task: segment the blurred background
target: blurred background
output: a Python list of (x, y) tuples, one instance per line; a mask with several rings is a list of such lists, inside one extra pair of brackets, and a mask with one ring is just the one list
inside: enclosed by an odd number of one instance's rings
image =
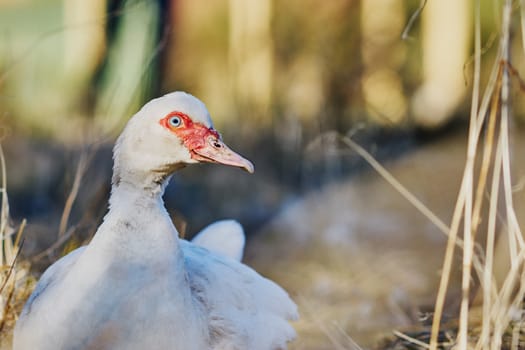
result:
[[(148, 100), (174, 90), (186, 90), (205, 102), (225, 142), (255, 163), (255, 175), (213, 165), (191, 167), (178, 173), (166, 191), (166, 204), (180, 232), (189, 238), (212, 221), (233, 217), (243, 224), (249, 237), (245, 261), (286, 288), (300, 306), (302, 318), (296, 325), (300, 337), (293, 347), (301, 349), (355, 348), (354, 341), (365, 347), (378, 347), (394, 328), (405, 329), (422, 322), (434, 302), (446, 237), (368, 166), (359, 156), (340, 141), (342, 136), (350, 137), (365, 148), (444, 221), (449, 223), (463, 169), (473, 65), (473, 1), (442, 0), (426, 1), (410, 0), (287, 0), (157, 0), (0, 0), (0, 137), (7, 161), (7, 179), (13, 223), (27, 219), (23, 255), (37, 275), (60, 256), (91, 238), (105, 213), (110, 183), (112, 145), (126, 121)], [(525, 105), (519, 87), (520, 79), (515, 75), (513, 139), (517, 205), (524, 204), (520, 188), (525, 178), (524, 134), (520, 127), (525, 117)], [(484, 0), (481, 7), (483, 59), (482, 81), (486, 81), (497, 47), (500, 13), (498, 1)], [(525, 69), (518, 18), (513, 23), (512, 63), (518, 76)], [(447, 308), (456, 308), (457, 279), (453, 281)]]

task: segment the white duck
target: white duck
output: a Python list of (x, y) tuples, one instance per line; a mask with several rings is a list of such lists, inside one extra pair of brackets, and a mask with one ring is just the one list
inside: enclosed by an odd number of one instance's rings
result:
[(14, 349), (185, 349), (283, 349), (296, 335), (288, 320), (297, 319), (297, 308), (285, 291), (250, 268), (227, 256), (213, 253), (190, 242), (180, 239), (163, 205), (162, 195), (172, 173), (188, 164), (203, 162), (212, 162), (241, 167), (252, 173), (254, 165), (227, 147), (213, 128), (207, 109), (201, 101), (183, 92), (174, 92), (149, 102), (130, 120), (115, 145), (113, 183), (109, 211), (90, 244), (74, 251), (59, 260), (46, 270), (25, 306), (16, 325), (14, 336)]

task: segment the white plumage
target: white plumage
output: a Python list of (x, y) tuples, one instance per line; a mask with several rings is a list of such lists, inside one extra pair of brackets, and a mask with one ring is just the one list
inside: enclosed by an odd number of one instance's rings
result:
[[(221, 240), (200, 238), (202, 247), (180, 239), (163, 205), (162, 194), (172, 172), (188, 164), (206, 161), (242, 167), (251, 172), (253, 168), (251, 163), (230, 150), (213, 129), (208, 113), (202, 102), (188, 94), (176, 92), (152, 101), (144, 106), (130, 121), (117, 142), (114, 155), (115, 162), (110, 209), (90, 244), (76, 250), (54, 263), (42, 276), (35, 290), (27, 302), (15, 328), (14, 349), (255, 349), (283, 349), (296, 335), (288, 320), (297, 319), (297, 308), (283, 289), (238, 261), (244, 245), (244, 234), (230, 249), (222, 249)], [(209, 234), (222, 231), (212, 229)], [(225, 241), (223, 246), (228, 247), (230, 242)]]
[(220, 220), (206, 227), (201, 231), (192, 239), (192, 243), (205, 248), (215, 253), (223, 255), (234, 259), (241, 262), (245, 244), (245, 235), (242, 227), (236, 220)]

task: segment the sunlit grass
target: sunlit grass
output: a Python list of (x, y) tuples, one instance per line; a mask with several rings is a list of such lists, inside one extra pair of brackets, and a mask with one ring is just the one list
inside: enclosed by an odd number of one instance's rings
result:
[(2, 149), (0, 145), (1, 200), (0, 215), (0, 316), (0, 349), (11, 349), (11, 344), (12, 332), (18, 316), (26, 300), (33, 288), (34, 282), (29, 273), (29, 264), (19, 261), (19, 255), (22, 244), (21, 238), (25, 225), (24, 220), (16, 230), (12, 225), (10, 221), (7, 191), (6, 166)]
[[(480, 91), (481, 31), (479, 15), (479, 1), (476, 5), (475, 17), (476, 21), (475, 41), (474, 78), (472, 104), (468, 143), (467, 157), (462, 184), (454, 215), (453, 229), (450, 234), (439, 294), (437, 299), (430, 348), (436, 350), (442, 309), (446, 293), (450, 268), (453, 262), (453, 251), (460, 221), (463, 221), (462, 299), (460, 308), (458, 334), (456, 348), (461, 349), (473, 348), (480, 349), (500, 349), (504, 342), (503, 336), (509, 327), (513, 327), (512, 321), (521, 321), (521, 304), (525, 295), (525, 289), (522, 284), (525, 253), (525, 246), (519, 225), (514, 211), (510, 165), (509, 130), (510, 108), (509, 94), (510, 84), (509, 70), (510, 60), (510, 23), (512, 7), (510, 1), (506, 1), (503, 6), (502, 33), (500, 39), (500, 47), (493, 66), (493, 78), (489, 81), (482, 99), (480, 99)], [(507, 257), (495, 255), (496, 235), (499, 210), (504, 214), (501, 236), (508, 237), (510, 256), (510, 267), (501, 286), (496, 285), (493, 269), (495, 259), (506, 259)], [(480, 321), (472, 319), (472, 273), (477, 273), (481, 286), (480, 293), (482, 301), (481, 331), (472, 328)], [(487, 239), (480, 250), (475, 250), (475, 239), (479, 230), (481, 204), (487, 192), (489, 196), (489, 205)], [(473, 260), (477, 255), (484, 266), (477, 266), (472, 270)], [(481, 153), (482, 158), (481, 169), (476, 173), (476, 160)], [(485, 141), (483, 146), (480, 141), (480, 134), (485, 130)], [(486, 187), (488, 175), (492, 176), (490, 188)], [(503, 204), (499, 208), (498, 201), (499, 196), (503, 197)]]
[[(523, 330), (523, 302), (525, 295), (525, 270), (525, 244), (513, 205), (513, 185), (511, 175), (509, 137), (510, 103), (510, 74), (513, 70), (510, 65), (510, 27), (512, 8), (511, 1), (505, 1), (502, 12), (503, 16), (499, 50), (493, 65), (492, 73), (482, 98), (480, 98), (481, 35), (480, 16), (480, 4), (476, 1), (475, 14), (475, 37), (474, 76), (467, 156), (462, 182), (450, 229), (398, 182), (376, 161), (363, 149), (347, 137), (342, 140), (360, 155), (397, 190), (434, 224), (448, 235), (447, 249), (444, 258), (440, 286), (435, 306), (430, 338), (428, 342), (394, 331), (396, 336), (417, 347), (432, 349), (442, 348), (469, 349), (519, 349), (525, 344), (520, 334)], [(456, 324), (447, 330), (453, 329), (451, 341), (439, 342), (444, 304), (457, 245), (462, 248), (462, 298)], [(509, 267), (504, 276), (495, 276), (494, 267), (495, 259), (509, 259)], [(472, 305), (473, 273), (479, 280), (478, 298), (482, 306)], [(476, 247), (476, 239), (479, 233), (481, 220), (488, 221), (485, 241)], [(509, 257), (495, 254), (497, 243), (508, 244)], [(488, 195), (489, 200), (487, 217), (483, 218), (481, 208)], [(503, 281), (499, 286), (496, 282), (496, 277)], [(502, 227), (501, 232), (497, 231), (497, 223)], [(462, 228), (463, 238), (458, 238)], [(484, 139), (482, 143), (481, 136), (484, 131)]]

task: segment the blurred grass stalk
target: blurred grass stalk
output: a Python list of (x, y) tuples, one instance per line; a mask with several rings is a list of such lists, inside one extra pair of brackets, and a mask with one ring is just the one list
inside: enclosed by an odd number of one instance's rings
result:
[(17, 231), (10, 225), (9, 218), (9, 207), (6, 187), (6, 166), (3, 151), (0, 145), (0, 170), (2, 178), (0, 191), (1, 195), (0, 222), (0, 305), (0, 336), (0, 348), (7, 340), (5, 336), (13, 328), (19, 309), (14, 306), (25, 300), (25, 293), (27, 288), (17, 289), (17, 287), (24, 285), (29, 275), (27, 267), (23, 268), (17, 265), (17, 258), (21, 248), (20, 238), (25, 226), (24, 220)]
[(116, 29), (114, 42), (109, 45), (107, 61), (102, 75), (94, 113), (96, 126), (104, 133), (115, 134), (117, 130), (123, 126), (129, 116), (135, 111), (146, 101), (153, 97), (149, 95), (157, 83), (154, 71), (155, 61), (164, 45), (164, 39), (157, 43), (160, 19), (159, 15), (160, 11), (158, 2), (138, 1), (125, 1), (123, 6), (119, 24)]
[[(436, 303), (429, 349), (437, 349), (439, 329), (460, 225), (463, 220), (462, 298), (460, 309), (458, 335), (456, 348), (462, 350), (471, 348), (480, 349), (501, 349), (503, 342), (503, 337), (510, 325), (512, 337), (511, 344), (514, 348), (518, 347), (519, 330), (512, 327), (521, 327), (522, 311), (522, 302), (525, 295), (525, 285), (520, 282), (524, 279), (525, 243), (513, 208), (508, 127), (510, 112), (509, 90), (510, 86), (510, 48), (509, 37), (512, 7), (511, 0), (505, 0), (502, 13), (503, 17), (499, 48), (490, 78), (480, 103), (481, 30), (480, 19), (480, 1), (475, 1), (475, 37), (474, 76), (467, 156), (463, 178), (452, 221)], [(503, 208), (505, 215), (501, 235), (508, 240), (510, 255), (510, 267), (500, 276), (495, 276), (494, 262), (508, 257), (495, 254), (496, 238), (496, 224), (498, 220), (498, 197), (503, 196)], [(483, 263), (482, 267), (474, 266), (481, 285), (479, 292), (482, 300), (481, 329), (479, 337), (469, 337), (478, 321), (474, 319), (471, 304), (472, 265), (477, 256)], [(490, 194), (487, 233), (484, 249), (474, 250), (476, 234), (479, 230), (482, 203), (487, 190)], [(482, 158), (479, 172), (475, 166), (480, 153)], [(483, 146), (479, 143), (482, 130), (485, 131)], [(487, 188), (487, 180), (492, 175), (490, 188)], [(498, 278), (503, 281), (500, 286), (496, 285)], [(522, 14), (525, 1), (521, 0)], [(496, 137), (497, 126), (499, 131)]]

